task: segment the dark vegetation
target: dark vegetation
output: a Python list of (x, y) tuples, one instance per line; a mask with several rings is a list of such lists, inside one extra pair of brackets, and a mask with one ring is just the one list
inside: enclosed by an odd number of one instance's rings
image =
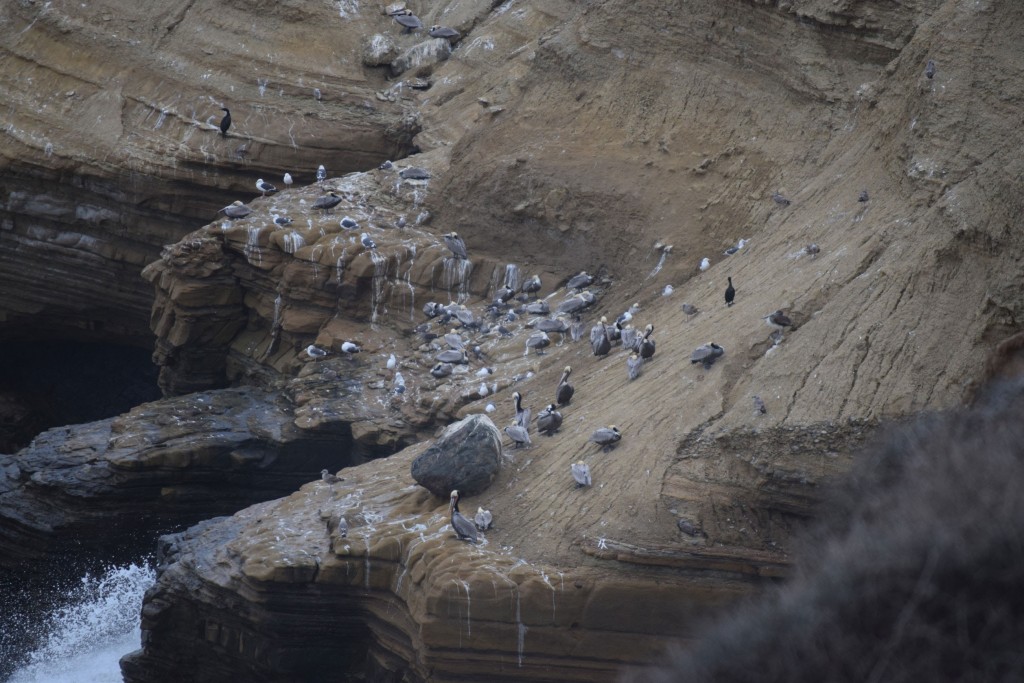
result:
[(672, 653), (665, 669), (633, 675), (628, 680), (661, 683), (669, 681), (860, 681), (1024, 681), (1024, 497), (1019, 489), (1024, 481), (1024, 380), (995, 384), (980, 396), (973, 409), (924, 417), (907, 426), (894, 428), (864, 453), (851, 476), (836, 489), (821, 524), (801, 542), (793, 578), (770, 594), (706, 628), (694, 649)]

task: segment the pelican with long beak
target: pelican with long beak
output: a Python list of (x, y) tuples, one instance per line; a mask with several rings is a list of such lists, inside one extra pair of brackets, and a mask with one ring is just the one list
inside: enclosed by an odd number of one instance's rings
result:
[(461, 514), (458, 508), (459, 495), (457, 490), (453, 490), (450, 495), (449, 513), (450, 517), (451, 525), (459, 540), (467, 540), (473, 542), (474, 544), (478, 542), (478, 535), (476, 525)]
[(559, 381), (556, 392), (556, 400), (559, 406), (563, 406), (569, 404), (574, 394), (574, 387), (567, 381), (572, 371), (571, 366), (566, 366)]

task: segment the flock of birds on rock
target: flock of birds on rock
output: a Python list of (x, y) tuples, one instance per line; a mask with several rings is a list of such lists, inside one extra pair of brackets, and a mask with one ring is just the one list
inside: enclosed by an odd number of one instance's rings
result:
[[(428, 344), (439, 337), (430, 328), (434, 318), (444, 326), (454, 323), (482, 338), (488, 336), (513, 337), (511, 325), (524, 316), (539, 316), (529, 325), (534, 331), (526, 337), (524, 355), (534, 352), (540, 356), (551, 344), (550, 334), (560, 334), (560, 345), (567, 335), (574, 342), (581, 340), (584, 328), (580, 315), (598, 299), (589, 289), (596, 279), (584, 271), (568, 279), (565, 288), (573, 293), (556, 305), (553, 317), (549, 302), (536, 299), (543, 283), (538, 275), (531, 276), (517, 289), (514, 282), (504, 284), (481, 316), (474, 315), (465, 305), (428, 302), (422, 309), (429, 320), (413, 330)], [(640, 308), (636, 303), (610, 324), (604, 316), (590, 329), (589, 339), (594, 357), (608, 356), (616, 342), (627, 352), (626, 363), (627, 378), (631, 381), (641, 377), (644, 365), (655, 356), (654, 324), (647, 324), (641, 333), (630, 323)], [(522, 406), (522, 393), (514, 391), (515, 418), (504, 430), (516, 448), (531, 446), (530, 430), (532, 423), (538, 433), (551, 437), (558, 432), (564, 420), (559, 408), (570, 406), (575, 390), (569, 379), (573, 369), (566, 365), (555, 389), (555, 401), (546, 405), (531, 422), (531, 409)], [(484, 357), (479, 343), (467, 341), (455, 327), (441, 337), (448, 348), (437, 351), (429, 374), (440, 380), (453, 374), (455, 366), (469, 364), (469, 349), (478, 361)], [(472, 523), (458, 510), (459, 491), (451, 491), (449, 507), (451, 526), (460, 540), (478, 541), (478, 532), (492, 527), (493, 514), (480, 507)], [(692, 351), (690, 361), (708, 370), (725, 352), (724, 347), (710, 341)], [(616, 425), (596, 428), (587, 440), (609, 451), (623, 438)], [(781, 309), (764, 316), (776, 345), (783, 340), (783, 331), (794, 323)], [(423, 22), (410, 10), (402, 8), (388, 13), (407, 35), (423, 28)], [(455, 260), (469, 260), (465, 241), (454, 231), (441, 237)], [(569, 470), (577, 487), (592, 486), (590, 466), (582, 460), (572, 463)], [(344, 200), (332, 189), (316, 199), (310, 207), (326, 214)], [(235, 201), (219, 211), (232, 220), (247, 217), (253, 211), (241, 201)], [(457, 43), (462, 35), (448, 27), (433, 25), (429, 30), (430, 37)], [(393, 353), (387, 361), (387, 369), (394, 372), (394, 393), (399, 396), (407, 389)], [(416, 166), (399, 170), (402, 180), (429, 180), (430, 172)], [(311, 343), (304, 351), (312, 361), (330, 356), (331, 351)], [(363, 349), (353, 341), (343, 341), (337, 349), (351, 359)], [(219, 124), (220, 134), (226, 138), (233, 121), (229, 108), (221, 107), (224, 114)], [(261, 178), (255, 184), (262, 197), (278, 192), (275, 186)], [(730, 275), (724, 295), (726, 306), (734, 305), (736, 292)], [(793, 201), (777, 190), (770, 197), (779, 207), (789, 207)], [(324, 468), (320, 476), (329, 486), (345, 481)], [(374, 250), (378, 247), (368, 233), (361, 232), (360, 242), (365, 249)], [(328, 173), (322, 163), (316, 170), (316, 182), (323, 188)], [(760, 396), (753, 396), (755, 413), (766, 414), (767, 408)], [(358, 229), (358, 223), (346, 215), (339, 224), (346, 230)], [(817, 244), (809, 243), (803, 251), (813, 259), (821, 252)], [(928, 60), (924, 74), (930, 80), (937, 73), (934, 61)], [(748, 242), (741, 238), (738, 243), (723, 252), (731, 257)], [(284, 227), (292, 223), (291, 217), (274, 215), (274, 224)], [(700, 312), (694, 305), (683, 303), (682, 311), (692, 317)], [(283, 175), (283, 184), (289, 189), (295, 181), (290, 172)], [(703, 258), (698, 268), (703, 272), (711, 268), (710, 258)], [(484, 397), (493, 390), (482, 381), (478, 393)], [(869, 202), (868, 190), (860, 191), (858, 202)], [(379, 167), (382, 171), (395, 168), (388, 160)], [(484, 367), (476, 374), (484, 377), (494, 369)], [(348, 530), (342, 517), (342, 535)], [(672, 247), (660, 245), (667, 255)], [(673, 293), (669, 284), (663, 294)]]

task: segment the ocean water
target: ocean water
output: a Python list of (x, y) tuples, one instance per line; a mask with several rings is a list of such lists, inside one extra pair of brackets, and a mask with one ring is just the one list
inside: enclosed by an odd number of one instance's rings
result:
[(144, 593), (155, 582), (155, 572), (150, 565), (143, 563), (109, 568), (100, 575), (87, 574), (80, 579), (80, 584), (72, 588), (60, 606), (53, 609), (42, 621), (38, 647), (28, 655), (27, 663), (15, 671), (7, 683), (120, 683), (122, 679), (118, 662), (123, 655), (140, 647), (139, 617)]

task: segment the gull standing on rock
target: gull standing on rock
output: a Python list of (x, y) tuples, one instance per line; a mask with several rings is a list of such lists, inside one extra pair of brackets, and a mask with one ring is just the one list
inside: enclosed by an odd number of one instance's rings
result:
[(455, 532), (459, 540), (467, 540), (473, 542), (474, 544), (478, 542), (478, 535), (476, 526), (461, 514), (458, 508), (459, 495), (457, 490), (453, 490), (450, 495), (449, 515), (452, 528)]
[(364, 232), (361, 235), (361, 242), (364, 248), (371, 250), (375, 250), (377, 246), (374, 241), (370, 238), (368, 234)]
[(286, 187), (290, 188), (293, 183), (293, 179), (290, 173), (286, 172), (283, 177), (283, 183)]
[(341, 219), (340, 223), (340, 227), (346, 230), (352, 230), (358, 227), (358, 223), (353, 219), (346, 215)]
[(288, 226), (293, 222), (291, 218), (284, 216), (279, 216), (275, 214), (273, 217), (274, 223), (279, 226), (284, 227)]
[(318, 346), (311, 344), (306, 347), (305, 351), (307, 355), (312, 359), (316, 360), (328, 356), (328, 351)]
[(702, 259), (700, 265), (700, 269), (702, 272), (708, 270), (710, 267), (710, 259), (706, 257)]
[(324, 468), (321, 472), (321, 480), (330, 485), (336, 484), (343, 481), (345, 480), (339, 477), (334, 474), (330, 473), (328, 469)]
[(276, 192), (277, 188), (273, 185), (267, 182), (261, 178), (256, 181), (256, 186), (261, 192), (264, 197), (268, 194), (272, 194)]
[(766, 406), (762, 398), (757, 395), (753, 395), (753, 402), (756, 413), (761, 414), (766, 414), (767, 410)]
[(327, 174), (325, 167), (321, 163), (318, 167), (316, 174), (316, 178), (318, 183), (322, 184), (326, 180)]
[(782, 341), (785, 327), (789, 327), (793, 324), (791, 319), (780, 309), (763, 318), (769, 326), (776, 330), (772, 336), (777, 337), (776, 344)]
[(350, 341), (344, 341), (340, 347), (342, 352), (348, 354), (355, 354), (361, 352), (361, 347), (354, 343)]

